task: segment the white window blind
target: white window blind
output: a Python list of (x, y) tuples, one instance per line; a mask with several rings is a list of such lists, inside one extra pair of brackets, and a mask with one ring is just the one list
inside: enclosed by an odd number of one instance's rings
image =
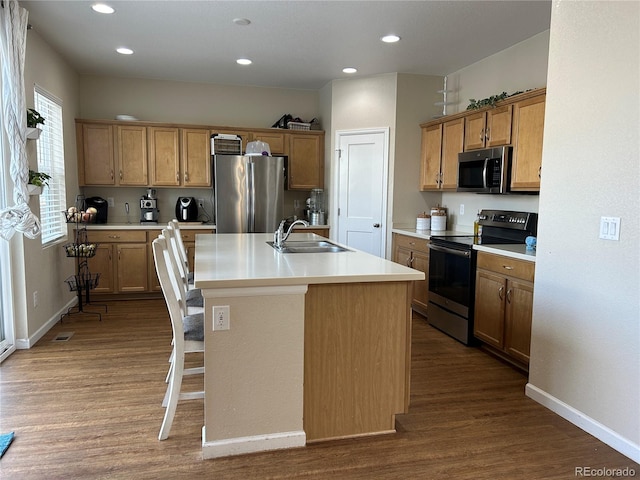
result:
[(45, 119), (45, 125), (38, 125), (43, 130), (37, 142), (37, 151), (38, 171), (46, 173), (52, 177), (48, 182), (48, 186), (44, 188), (40, 200), (41, 241), (43, 245), (51, 243), (67, 235), (65, 216), (61, 213), (66, 210), (66, 195), (63, 134), (62, 102), (36, 85), (34, 93), (34, 107)]

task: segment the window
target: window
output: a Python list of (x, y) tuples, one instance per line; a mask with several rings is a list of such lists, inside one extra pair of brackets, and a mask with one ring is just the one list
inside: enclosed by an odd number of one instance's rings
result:
[(40, 196), (40, 203), (41, 239), (43, 246), (67, 236), (66, 220), (62, 212), (66, 210), (66, 194), (63, 135), (62, 102), (36, 85), (34, 95), (35, 108), (45, 119), (45, 124), (40, 126), (43, 130), (37, 142), (37, 153), (38, 171), (46, 173), (52, 177)]

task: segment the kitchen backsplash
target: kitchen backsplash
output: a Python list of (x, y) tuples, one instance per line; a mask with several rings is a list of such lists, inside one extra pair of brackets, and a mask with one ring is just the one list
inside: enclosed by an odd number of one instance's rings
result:
[[(108, 223), (126, 223), (128, 219), (126, 214), (125, 203), (129, 203), (129, 222), (134, 223), (140, 223), (140, 198), (147, 193), (147, 189), (143, 187), (84, 187), (81, 192), (86, 198), (96, 196), (101, 197), (107, 200), (113, 198), (114, 205), (108, 207)], [(199, 221), (210, 222), (214, 223), (214, 210), (213, 205), (214, 197), (212, 189), (204, 189), (156, 188), (157, 203), (159, 210), (159, 223), (165, 223), (175, 217), (175, 207), (178, 197), (186, 196), (204, 200), (204, 209), (199, 208)], [(286, 217), (294, 215), (294, 201), (299, 200), (301, 216), (306, 200), (309, 196), (309, 192), (299, 191), (285, 191), (285, 197), (284, 216)]]

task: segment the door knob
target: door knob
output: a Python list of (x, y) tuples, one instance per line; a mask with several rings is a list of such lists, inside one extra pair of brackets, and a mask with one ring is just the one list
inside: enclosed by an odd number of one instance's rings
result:
[(374, 223), (373, 226), (375, 228), (380, 228), (381, 225), (378, 223)]

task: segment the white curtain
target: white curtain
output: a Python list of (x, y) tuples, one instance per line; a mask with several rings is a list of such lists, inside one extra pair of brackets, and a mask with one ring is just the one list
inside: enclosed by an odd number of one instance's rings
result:
[(10, 156), (10, 176), (14, 184), (14, 192), (13, 197), (15, 205), (0, 211), (0, 237), (9, 240), (16, 231), (22, 233), (29, 238), (36, 238), (40, 233), (40, 221), (30, 210), (28, 203), (29, 197), (26, 186), (28, 182), (29, 168), (26, 152), (26, 107), (24, 83), (24, 68), (28, 12), (19, 6), (17, 0), (4, 0), (0, 13), (0, 56), (2, 75), (2, 117), (1, 122), (8, 140)]

